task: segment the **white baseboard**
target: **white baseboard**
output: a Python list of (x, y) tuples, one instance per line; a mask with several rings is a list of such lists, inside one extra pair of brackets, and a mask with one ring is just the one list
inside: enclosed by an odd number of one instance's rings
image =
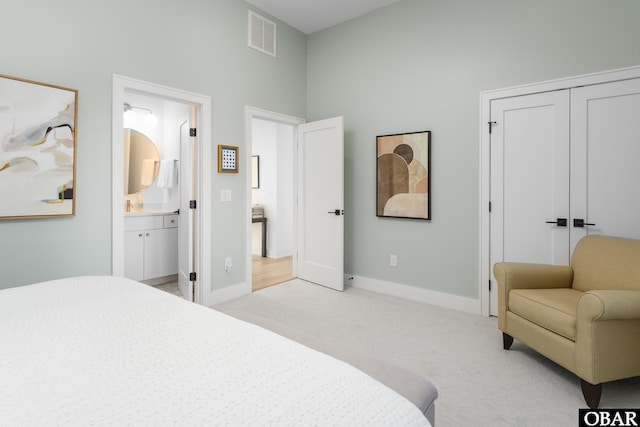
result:
[[(270, 250), (272, 249), (267, 248), (267, 256), (268, 258), (277, 259), (288, 257), (293, 255), (293, 249), (288, 249), (276, 251)], [(253, 248), (252, 251), (252, 255), (261, 256), (261, 250), (259, 250), (253, 251)]]
[(291, 248), (285, 248), (287, 249), (282, 249), (278, 250), (273, 253), (269, 250), (268, 253), (269, 257), (273, 258), (278, 259), (291, 256), (293, 255), (293, 249)]
[(424, 289), (411, 286), (353, 275), (345, 275), (345, 285), (353, 287), (419, 302), (425, 303), (475, 314), (481, 315), (481, 304), (479, 299), (468, 298), (446, 293)]

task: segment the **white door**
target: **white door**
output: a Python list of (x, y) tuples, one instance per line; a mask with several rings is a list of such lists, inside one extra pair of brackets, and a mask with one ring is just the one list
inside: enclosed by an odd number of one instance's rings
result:
[[(572, 184), (571, 195), (572, 218), (571, 225), (571, 249), (585, 234), (601, 234), (640, 239), (640, 199), (638, 191), (640, 184), (640, 79), (623, 81), (572, 89), (571, 168), (571, 183), (584, 183), (578, 187)], [(585, 225), (581, 227), (573, 224), (573, 220), (582, 220)]]
[(187, 119), (180, 125), (180, 162), (179, 175), (180, 197), (179, 232), (178, 255), (178, 280), (179, 288), (184, 298), (193, 302), (193, 283), (189, 274), (194, 271), (193, 242), (193, 236), (194, 210), (190, 208), (190, 201), (194, 199), (193, 178), (194, 166), (194, 150), (193, 148), (194, 138), (190, 136), (190, 125)]
[[(587, 234), (601, 234), (640, 239), (640, 200), (637, 196), (640, 177), (640, 78), (616, 82), (587, 86), (561, 91), (515, 97), (491, 102), (491, 120), (496, 122), (491, 137), (491, 177), (490, 266), (501, 260), (568, 265), (576, 243)], [(497, 314), (497, 289), (490, 292), (490, 314)], [(557, 222), (558, 218), (566, 220), (566, 227), (553, 224), (541, 226), (542, 222)]]
[(490, 315), (497, 315), (497, 283), (492, 272), (493, 264), (502, 261), (565, 264), (569, 263), (569, 148), (569, 91), (565, 90), (496, 100), (491, 102), (491, 113), (492, 129), (490, 141), (490, 199), (491, 203), (490, 228), (490, 266), (492, 286), (490, 292)]
[(298, 125), (298, 278), (342, 291), (344, 287), (343, 271), (344, 267), (344, 249), (343, 245), (344, 235), (344, 188), (343, 118), (339, 117), (325, 120)]

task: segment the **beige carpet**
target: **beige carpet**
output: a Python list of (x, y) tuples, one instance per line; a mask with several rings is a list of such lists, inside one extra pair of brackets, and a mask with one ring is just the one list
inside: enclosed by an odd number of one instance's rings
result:
[[(510, 351), (503, 350), (501, 333), (497, 328), (497, 320), (401, 299), (349, 287), (341, 293), (299, 280), (294, 280), (212, 307), (233, 316), (259, 324), (261, 318), (268, 322), (279, 322), (290, 327), (296, 334), (303, 333), (383, 359), (422, 375), (437, 387), (440, 395), (436, 405), (436, 423), (437, 427), (460, 426), (578, 426), (578, 408), (585, 408), (577, 377), (516, 341)], [(604, 384), (601, 404), (602, 408), (640, 408), (640, 378)]]

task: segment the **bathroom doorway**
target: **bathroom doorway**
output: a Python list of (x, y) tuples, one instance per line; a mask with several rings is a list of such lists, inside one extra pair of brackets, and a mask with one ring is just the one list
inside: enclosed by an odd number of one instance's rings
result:
[[(210, 134), (210, 98), (162, 86), (114, 75), (112, 130), (113, 158), (112, 162), (113, 201), (112, 226), (113, 256), (113, 274), (120, 276), (142, 275), (142, 281), (152, 285), (180, 277), (180, 294), (187, 299), (202, 304), (208, 304), (210, 291), (203, 289), (202, 283), (210, 283), (210, 266), (202, 261), (211, 257), (210, 233), (210, 169), (203, 166), (204, 159), (210, 157), (211, 149), (207, 139)], [(157, 161), (146, 159), (148, 170), (141, 172), (141, 179), (148, 184), (143, 190), (129, 192), (125, 183), (127, 158), (124, 154), (129, 142), (124, 136), (126, 129), (145, 135), (159, 153)], [(124, 114), (132, 110), (137, 113), (136, 119), (132, 121)], [(198, 209), (189, 209), (189, 200), (196, 200)], [(131, 272), (131, 266), (141, 266), (141, 272)], [(156, 120), (149, 120), (152, 114)], [(138, 256), (137, 245), (141, 248)], [(156, 266), (164, 266), (159, 271)]]

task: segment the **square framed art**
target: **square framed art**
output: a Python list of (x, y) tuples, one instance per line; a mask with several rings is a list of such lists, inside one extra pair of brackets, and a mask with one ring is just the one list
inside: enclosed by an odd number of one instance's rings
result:
[(0, 219), (24, 219), (74, 216), (76, 202), (76, 135), (78, 90), (1, 75), (0, 76), (0, 193), (3, 201), (0, 205)]
[(236, 146), (218, 145), (218, 173), (239, 173), (239, 148)]
[(431, 131), (426, 131), (377, 136), (377, 161), (376, 216), (383, 217), (405, 218), (431, 220), (431, 184), (430, 173)]

